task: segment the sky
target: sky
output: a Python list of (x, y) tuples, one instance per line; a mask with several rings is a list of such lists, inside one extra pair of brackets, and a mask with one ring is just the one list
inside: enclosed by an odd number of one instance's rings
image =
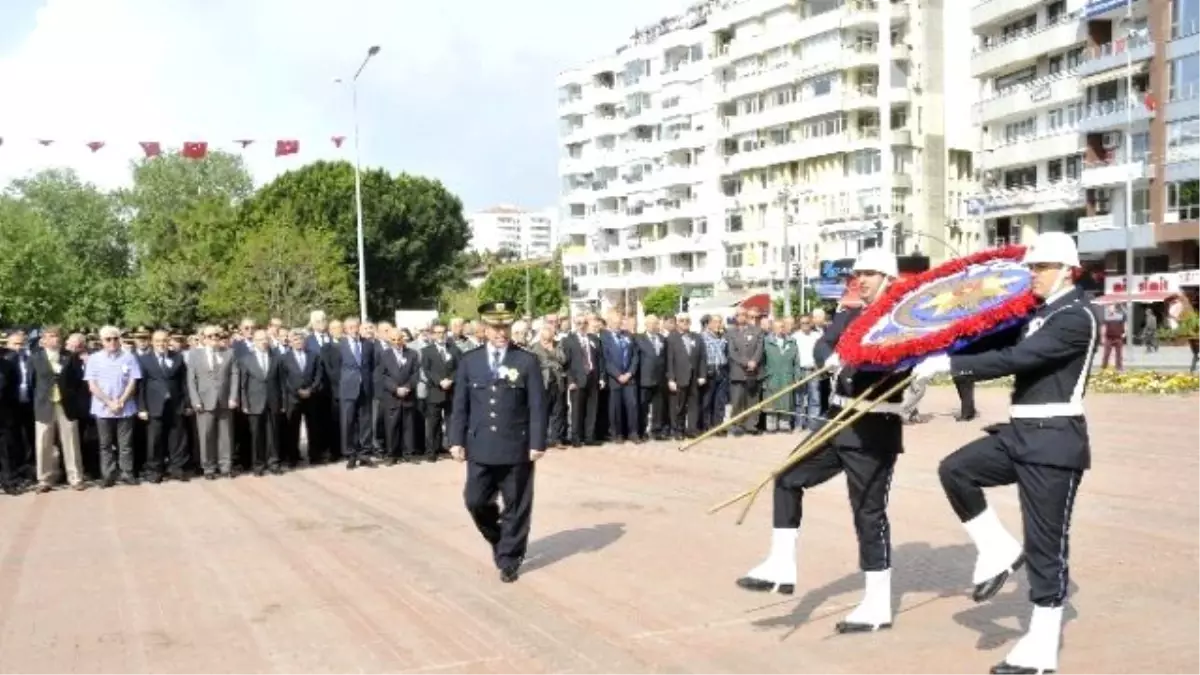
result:
[[(243, 153), (258, 185), (315, 159), (354, 159), (351, 91), (334, 80), (351, 78), (372, 44), (382, 48), (358, 79), (361, 164), (439, 178), (473, 210), (505, 202), (534, 209), (555, 205), (559, 189), (555, 75), (613, 51), (637, 28), (684, 8), (688, 0), (544, 0), (425, 2), (414, 0), (0, 0), (0, 185), (45, 168), (68, 167), (104, 189), (129, 184), (129, 163), (142, 155), (138, 141), (160, 141), (167, 150), (194, 139)], [(279, 159), (272, 156), (276, 139), (300, 139), (300, 154)], [(244, 152), (232, 141), (245, 138), (259, 139)], [(107, 145), (94, 154), (85, 145), (100, 140)], [(335, 134), (348, 137), (340, 150), (330, 140)], [(37, 139), (56, 139), (50, 148), (39, 145)]]

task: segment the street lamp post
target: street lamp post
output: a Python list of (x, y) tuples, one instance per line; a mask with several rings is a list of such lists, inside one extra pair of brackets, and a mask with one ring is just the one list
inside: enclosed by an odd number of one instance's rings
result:
[(531, 260), (530, 249), (527, 245), (524, 250), (525, 264), (525, 298), (526, 313), (531, 322), (535, 314), (532, 302), (531, 281)]
[(362, 322), (367, 322), (366, 272), (362, 196), (360, 158), (359, 125), (357, 98), (357, 81), (371, 58), (379, 53), (380, 47), (376, 45), (369, 48), (365, 57), (351, 81), (353, 124), (354, 131), (355, 175), (356, 231), (358, 267), (358, 287), (360, 310), (360, 318)]
[(784, 298), (784, 317), (791, 317), (791, 277), (788, 232), (792, 220), (790, 207), (791, 195), (790, 185), (785, 185), (779, 193), (783, 214), (782, 254), (784, 270), (783, 278)]

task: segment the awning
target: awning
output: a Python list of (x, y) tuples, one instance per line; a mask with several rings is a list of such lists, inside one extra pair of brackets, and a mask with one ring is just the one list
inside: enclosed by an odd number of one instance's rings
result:
[(1163, 302), (1172, 296), (1179, 294), (1175, 292), (1148, 292), (1132, 294), (1120, 293), (1109, 294), (1098, 297), (1091, 301), (1095, 304), (1102, 305), (1124, 304), (1130, 302), (1141, 304), (1148, 304), (1152, 303)]

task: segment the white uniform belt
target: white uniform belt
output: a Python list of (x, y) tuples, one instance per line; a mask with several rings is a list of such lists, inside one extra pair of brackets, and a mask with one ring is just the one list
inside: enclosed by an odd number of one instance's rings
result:
[(854, 399), (849, 399), (837, 394), (832, 394), (829, 401), (830, 405), (835, 405), (843, 409), (852, 408), (856, 410), (866, 410), (870, 408), (869, 412), (873, 413), (888, 414), (903, 414), (903, 404), (895, 403), (888, 403), (884, 402), (872, 405), (870, 401), (862, 401), (855, 403)]
[(1081, 417), (1085, 414), (1082, 402), (1060, 402), (1058, 403), (1026, 404), (1014, 404), (1009, 407), (1010, 419), (1039, 419), (1063, 417)]

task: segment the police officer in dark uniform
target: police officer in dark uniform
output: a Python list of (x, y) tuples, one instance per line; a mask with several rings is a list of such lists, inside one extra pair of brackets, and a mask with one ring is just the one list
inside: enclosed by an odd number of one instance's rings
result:
[[(865, 592), (861, 603), (836, 627), (839, 633), (871, 632), (892, 626), (890, 528), (886, 511), (894, 466), (902, 447), (902, 392), (897, 392), (841, 431), (824, 446), (802, 460), (775, 480), (773, 538), (767, 559), (736, 582), (746, 590), (793, 594), (797, 575), (796, 551), (804, 490), (816, 487), (845, 471), (860, 551), (859, 564), (865, 575)], [(830, 418), (849, 405), (874, 384), (876, 396), (887, 392), (907, 376), (907, 371), (862, 371), (847, 367), (836, 371), (830, 403)], [(879, 248), (871, 248), (861, 254), (853, 267), (866, 303), (880, 297), (888, 282), (898, 275), (896, 257)], [(838, 312), (813, 350), (818, 365), (838, 367), (839, 361), (834, 349), (844, 330), (862, 311), (861, 307)], [(866, 407), (866, 401), (855, 406)]]
[[(535, 462), (545, 455), (547, 415), (544, 386), (537, 357), (510, 342), (509, 332), (514, 316), (515, 302), (499, 302), (482, 305), (478, 310), (487, 328), (487, 342), (463, 355), (457, 368), (448, 437), (452, 458), (468, 463), (464, 498), (466, 506), (480, 532), (492, 547), (494, 561), (504, 583), (515, 582), (527, 548), (531, 522)], [(498, 494), (503, 499), (503, 514), (496, 502)]]
[[(1096, 311), (1071, 280), (1080, 265), (1074, 241), (1065, 233), (1043, 233), (1027, 252), (1024, 261), (1033, 271), (1032, 292), (1043, 301), (1015, 346), (979, 354), (930, 357), (913, 369), (920, 380), (948, 371), (954, 377), (982, 381), (1015, 374), (1009, 423), (997, 427), (994, 432), (963, 447), (943, 460), (938, 470), (947, 497), (979, 551), (974, 572), (974, 601), (983, 602), (996, 594), (1012, 573), (1027, 562), (1033, 608), (1029, 629), (992, 673), (1052, 673), (1057, 667), (1063, 608), (1068, 586), (1068, 542), (1072, 507), (1084, 471), (1090, 468), (1090, 451), (1083, 399), (1100, 331)], [(1004, 527), (986, 501), (982, 488), (1017, 483), (1025, 538), (1023, 547)]]

